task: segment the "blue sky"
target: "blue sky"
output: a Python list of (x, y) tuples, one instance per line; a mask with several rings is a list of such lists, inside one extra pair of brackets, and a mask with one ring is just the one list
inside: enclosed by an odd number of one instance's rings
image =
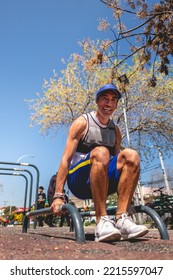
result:
[[(63, 67), (61, 58), (68, 59), (71, 53), (80, 52), (77, 42), (88, 36), (93, 39), (102, 38), (106, 35), (98, 31), (97, 28), (99, 18), (111, 17), (111, 10), (107, 9), (99, 0), (68, 0), (64, 1), (52, 0), (8, 0), (1, 1), (0, 18), (0, 36), (1, 40), (0, 49), (0, 130), (0, 162), (16, 162), (22, 155), (34, 155), (34, 159), (29, 156), (23, 158), (20, 162), (28, 162), (37, 166), (40, 172), (40, 184), (47, 188), (51, 176), (57, 171), (65, 143), (65, 132), (60, 132), (56, 135), (43, 136), (39, 134), (38, 127), (30, 128), (30, 113), (27, 103), (23, 100), (36, 98), (36, 92), (42, 92), (43, 79), (48, 79), (52, 77), (54, 68), (58, 73)], [(23, 201), (25, 182), (22, 177), (0, 175), (0, 206), (11, 204), (21, 206)], [(0, 167), (7, 167), (14, 168), (14, 166), (2, 165)], [(35, 177), (34, 170), (30, 169)]]
[[(29, 157), (23, 157), (20, 162), (28, 162), (37, 166), (40, 172), (40, 184), (47, 188), (50, 178), (57, 170), (65, 143), (64, 133), (59, 133), (55, 136), (43, 136), (39, 134), (37, 127), (33, 128), (29, 128), (30, 120), (29, 121), (30, 113), (27, 103), (23, 100), (35, 98), (37, 92), (42, 92), (42, 87), (44, 80), (52, 77), (54, 68), (58, 72), (63, 68), (61, 58), (68, 59), (71, 53), (81, 51), (77, 42), (85, 37), (98, 38), (103, 35), (97, 30), (98, 18), (112, 15), (110, 11), (98, 0), (68, 0), (64, 1), (50, 0), (32, 0), (28, 1), (24, 0), (7, 0), (1, 1), (0, 18), (0, 35), (1, 39), (0, 50), (0, 94), (1, 98), (0, 103), (0, 162), (16, 162), (22, 155), (34, 155), (34, 158)], [(23, 193), (25, 186), (25, 180), (21, 177), (0, 175), (0, 206), (9, 205), (12, 199), (13, 204), (20, 206), (23, 202)], [(16, 166), (0, 165), (0, 167), (14, 168)], [(35, 173), (34, 169), (28, 169), (32, 171), (35, 179)]]

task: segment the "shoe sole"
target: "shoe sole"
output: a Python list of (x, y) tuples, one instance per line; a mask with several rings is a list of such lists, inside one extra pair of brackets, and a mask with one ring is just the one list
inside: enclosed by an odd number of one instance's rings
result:
[(112, 234), (105, 235), (101, 237), (95, 237), (95, 241), (98, 242), (113, 241), (113, 240), (117, 241), (121, 239), (121, 234), (117, 233), (110, 233)]
[(144, 230), (140, 232), (127, 235), (128, 234), (122, 234), (122, 238), (125, 239), (132, 239), (140, 237), (142, 237), (148, 233), (150, 231), (147, 229), (145, 230)]

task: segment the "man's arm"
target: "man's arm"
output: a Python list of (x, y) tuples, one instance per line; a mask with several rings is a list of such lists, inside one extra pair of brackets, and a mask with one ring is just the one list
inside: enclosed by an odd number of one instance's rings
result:
[[(80, 139), (82, 138), (85, 132), (87, 125), (87, 123), (84, 117), (79, 117), (78, 119), (74, 121), (70, 128), (64, 152), (62, 158), (57, 175), (56, 182), (55, 197), (57, 192), (59, 194), (63, 193), (64, 184), (65, 184), (71, 160), (75, 152)], [(59, 206), (63, 204), (63, 200), (59, 198), (58, 198), (53, 201), (51, 208), (52, 207), (54, 214), (57, 214)]]

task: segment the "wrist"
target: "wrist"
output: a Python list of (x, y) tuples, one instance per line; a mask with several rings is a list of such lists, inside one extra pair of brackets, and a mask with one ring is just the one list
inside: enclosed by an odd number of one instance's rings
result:
[(53, 197), (53, 201), (58, 198), (59, 199), (63, 200), (64, 202), (65, 198), (64, 193), (59, 192), (55, 192), (54, 196)]

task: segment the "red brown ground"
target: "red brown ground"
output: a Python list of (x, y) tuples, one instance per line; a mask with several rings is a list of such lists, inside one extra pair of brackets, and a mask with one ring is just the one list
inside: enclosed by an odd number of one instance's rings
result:
[(73, 232), (69, 232), (69, 228), (65, 227), (61, 228), (57, 227), (53, 228), (46, 227), (33, 229), (31, 226), (27, 233), (22, 233), (21, 227), (16, 226), (14, 227), (0, 227), (0, 260), (173, 260), (173, 230), (168, 231), (171, 240), (161, 240), (158, 230), (152, 228), (150, 231), (145, 237), (129, 241), (125, 240), (109, 243), (96, 243), (94, 240), (94, 227), (85, 227), (86, 237), (86, 242), (83, 244), (78, 244), (75, 240), (75, 235)]

